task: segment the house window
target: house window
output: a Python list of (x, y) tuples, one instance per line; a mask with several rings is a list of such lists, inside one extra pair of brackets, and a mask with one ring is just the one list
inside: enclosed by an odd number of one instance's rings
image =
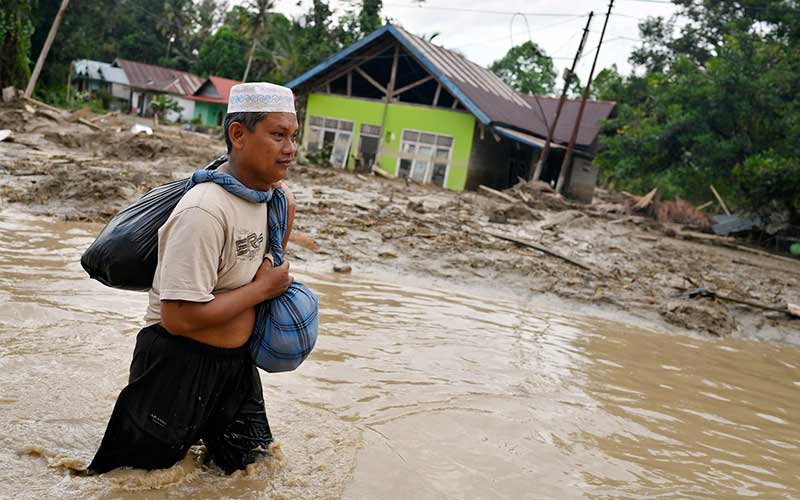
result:
[(329, 161), (334, 166), (342, 168), (346, 166), (353, 133), (354, 124), (350, 121), (316, 116), (310, 116), (309, 121), (309, 130), (306, 142), (306, 151), (312, 152), (327, 148), (331, 150)]
[(454, 137), (412, 130), (404, 130), (401, 141), (400, 158), (398, 162), (397, 175), (401, 177), (409, 177), (414, 180), (423, 183), (430, 183), (444, 187), (452, 151)]

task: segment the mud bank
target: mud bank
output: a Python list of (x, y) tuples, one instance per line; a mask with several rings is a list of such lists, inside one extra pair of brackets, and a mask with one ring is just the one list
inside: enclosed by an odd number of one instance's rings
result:
[[(532, 197), (523, 209), (492, 194), (451, 192), (406, 182), (306, 165), (295, 165), (288, 180), (298, 200), (298, 214), (290, 257), (320, 270), (342, 269), (357, 273), (376, 271), (412, 275), (429, 280), (438, 288), (447, 289), (448, 284), (491, 286), (513, 291), (559, 297), (575, 307), (589, 303), (665, 321), (674, 330), (685, 330), (718, 336), (736, 336), (800, 343), (800, 320), (779, 312), (762, 310), (706, 297), (689, 298), (685, 290), (704, 287), (737, 299), (769, 305), (800, 302), (800, 261), (754, 254), (682, 239), (678, 230), (642, 217), (630, 217), (602, 210), (602, 202), (582, 207), (544, 194)], [(184, 176), (224, 152), (222, 138), (169, 126), (156, 127), (154, 135), (133, 135), (127, 130), (139, 120), (125, 115), (95, 121), (100, 130), (8, 106), (0, 109), (0, 126), (12, 129), (12, 139), (0, 143), (0, 204), (14, 204), (17, 209), (74, 220), (104, 221), (153, 186)], [(572, 262), (499, 238), (491, 234), (528, 241), (568, 258)]]

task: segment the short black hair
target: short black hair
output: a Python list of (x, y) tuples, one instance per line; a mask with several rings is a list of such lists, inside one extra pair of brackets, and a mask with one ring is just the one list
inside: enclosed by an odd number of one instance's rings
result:
[(232, 149), (232, 144), (229, 135), (229, 126), (234, 122), (238, 122), (244, 126), (248, 131), (253, 132), (257, 124), (268, 116), (268, 112), (237, 112), (235, 113), (228, 113), (225, 118), (223, 126), (224, 130), (224, 138), (226, 143), (228, 155), (230, 154)]

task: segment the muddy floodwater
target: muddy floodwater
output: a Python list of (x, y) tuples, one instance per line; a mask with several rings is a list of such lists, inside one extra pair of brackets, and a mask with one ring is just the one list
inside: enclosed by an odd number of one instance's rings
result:
[(146, 294), (111, 290), (87, 278), (78, 262), (100, 226), (61, 222), (5, 209), (0, 216), (0, 498), (206, 499), (351, 499), (706, 498), (800, 498), (800, 348), (783, 344), (677, 335), (620, 315), (507, 293), (499, 282), (475, 289), (451, 288), (446, 282), (387, 275), (335, 275), (295, 261), (295, 274), (319, 293), (322, 313), (320, 337), (315, 352), (297, 372), (262, 376), (270, 421), (277, 440), (271, 459), (227, 478), (204, 464), (202, 447), (194, 447), (186, 459), (170, 469), (151, 472), (124, 470), (94, 478), (73, 473), (92, 458), (120, 389), (125, 385), (132, 349), (146, 304)]

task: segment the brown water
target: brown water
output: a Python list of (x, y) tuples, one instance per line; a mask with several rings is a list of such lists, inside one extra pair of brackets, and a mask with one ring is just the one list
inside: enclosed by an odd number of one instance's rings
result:
[(682, 498), (800, 498), (800, 347), (747, 341), (692, 338), (615, 321), (607, 314), (512, 295), (497, 284), (474, 290), (425, 287), (406, 278), (387, 276), (334, 276), (295, 264), (301, 278), (320, 294), (323, 326), (316, 351), (296, 373), (263, 376), (270, 421), (279, 443), (272, 459), (228, 478), (202, 464), (202, 448), (195, 449), (183, 462), (163, 472), (119, 471), (97, 478), (78, 477), (69, 471), (88, 461), (99, 442), (114, 401), (125, 382), (133, 344), (147, 300), (144, 294), (110, 290), (86, 278), (77, 260), (99, 227), (52, 221), (4, 209), (0, 219), (0, 498), (188, 499), (193, 498), (359, 499)]

